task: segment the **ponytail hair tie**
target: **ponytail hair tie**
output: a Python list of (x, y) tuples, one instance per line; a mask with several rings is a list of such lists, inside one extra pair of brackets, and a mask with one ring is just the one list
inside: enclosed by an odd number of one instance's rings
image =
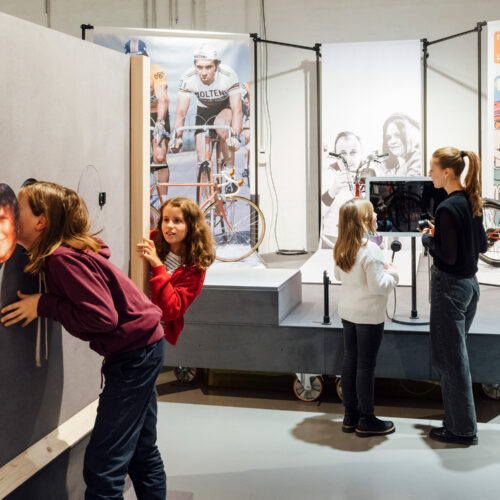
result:
[(460, 155), (462, 159), (466, 156), (466, 153), (462, 150), (461, 152), (460, 150)]

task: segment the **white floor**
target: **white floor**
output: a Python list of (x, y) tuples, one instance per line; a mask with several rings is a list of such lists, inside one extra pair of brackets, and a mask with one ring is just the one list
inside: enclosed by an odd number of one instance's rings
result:
[(430, 441), (425, 437), (429, 427), (440, 423), (434, 420), (395, 419), (397, 432), (385, 438), (361, 438), (341, 432), (340, 415), (294, 411), (282, 411), (171, 403), (159, 403), (158, 427), (160, 449), (166, 465), (169, 490), (193, 494), (193, 500), (325, 500), (329, 499), (368, 500), (476, 500), (500, 499), (500, 423), (479, 424), (479, 445), (470, 447), (448, 445)]
[(483, 284), (500, 286), (500, 267), (495, 267), (485, 263), (479, 259), (478, 264), (478, 271), (477, 276), (479, 283)]
[[(323, 283), (323, 271), (326, 270), (330, 279), (331, 283), (340, 283), (334, 277), (334, 272), (333, 251), (330, 249), (320, 249), (315, 252), (300, 268), (303, 283)], [(399, 282), (399, 286), (411, 286), (411, 250), (404, 249), (395, 254), (394, 261), (400, 277)], [(382, 251), (387, 261), (390, 261), (392, 257), (392, 251), (386, 249)], [(417, 253), (417, 263), (419, 262), (420, 256), (420, 250)]]

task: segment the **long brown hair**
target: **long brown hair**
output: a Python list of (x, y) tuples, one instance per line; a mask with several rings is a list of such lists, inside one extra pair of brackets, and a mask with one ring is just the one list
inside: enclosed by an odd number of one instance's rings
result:
[(334, 247), (334, 259), (338, 267), (345, 272), (349, 272), (354, 265), (360, 247), (366, 245), (368, 241), (368, 234), (371, 229), (373, 214), (373, 206), (368, 200), (361, 198), (355, 198), (348, 201), (341, 206), (339, 212), (338, 237)]
[(32, 213), (37, 216), (45, 215), (46, 221), (46, 226), (28, 253), (30, 258), (25, 269), (28, 273), (35, 274), (42, 269), (46, 258), (52, 254), (59, 246), (63, 245), (81, 251), (88, 249), (98, 253), (101, 245), (90, 233), (90, 217), (84, 201), (74, 190), (49, 182), (43, 182), (39, 181), (25, 186), (21, 190), (27, 197)]
[(465, 167), (465, 157), (469, 158), (469, 165), (465, 179), (465, 185), (464, 189), (470, 204), (473, 217), (481, 215), (482, 202), (481, 197), (480, 175), (481, 165), (479, 157), (473, 151), (461, 151), (453, 147), (444, 147), (435, 151), (432, 156), (437, 162), (441, 169), (450, 168), (459, 179)]
[(189, 265), (199, 270), (205, 270), (215, 261), (215, 253), (212, 235), (209, 227), (206, 223), (200, 208), (193, 200), (182, 197), (177, 197), (168, 200), (163, 203), (160, 210), (161, 216), (158, 221), (155, 234), (153, 240), (160, 260), (164, 261), (170, 250), (170, 246), (163, 237), (162, 228), (162, 224), (164, 209), (168, 206), (179, 208), (182, 212), (187, 228), (187, 233), (184, 242), (184, 254), (182, 257), (182, 265), (185, 266)]

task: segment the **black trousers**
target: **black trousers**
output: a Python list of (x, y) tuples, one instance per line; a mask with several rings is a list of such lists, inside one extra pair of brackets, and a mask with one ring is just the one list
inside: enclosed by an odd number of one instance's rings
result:
[(374, 374), (377, 356), (381, 342), (384, 328), (384, 323), (374, 325), (370, 324), (357, 324), (342, 319), (343, 327), (344, 353), (343, 368), (341, 381), (342, 387), (343, 403), (348, 413), (358, 411), (363, 414), (370, 415), (374, 413)]
[(165, 340), (161, 340), (145, 347), (121, 354), (106, 362), (103, 369), (105, 380), (105, 386), (99, 398), (96, 421), (86, 450), (84, 462), (84, 478), (87, 486), (85, 500), (122, 499), (125, 478), (128, 473), (133, 483), (138, 500), (166, 500), (166, 477), (162, 460), (156, 444), (157, 403), (155, 385), (156, 378), (163, 365), (165, 353)]

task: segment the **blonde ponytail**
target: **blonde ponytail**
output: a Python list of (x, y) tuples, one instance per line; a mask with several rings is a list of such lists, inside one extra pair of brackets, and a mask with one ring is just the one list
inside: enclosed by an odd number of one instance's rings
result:
[(481, 197), (481, 188), (479, 179), (481, 166), (479, 158), (473, 151), (461, 151), (456, 148), (450, 147), (444, 147), (437, 150), (433, 153), (433, 157), (439, 164), (442, 169), (451, 168), (458, 179), (460, 177), (465, 167), (465, 157), (469, 158), (469, 166), (465, 180), (465, 185), (464, 189), (471, 207), (473, 217), (481, 215), (482, 202)]
[(469, 158), (469, 166), (465, 180), (465, 189), (471, 208), (473, 217), (481, 215), (482, 201), (481, 196), (480, 173), (481, 166), (479, 157), (473, 151), (463, 151), (464, 155)]

